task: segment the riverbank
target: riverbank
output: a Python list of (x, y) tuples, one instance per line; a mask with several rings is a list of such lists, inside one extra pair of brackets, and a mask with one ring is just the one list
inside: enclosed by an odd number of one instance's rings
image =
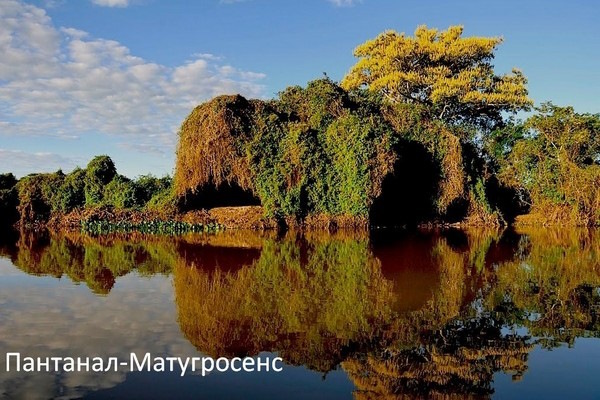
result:
[(202, 230), (206, 231), (219, 230), (277, 230), (282, 228), (300, 230), (323, 230), (327, 231), (341, 229), (365, 230), (369, 228), (368, 219), (360, 217), (317, 215), (308, 216), (301, 221), (293, 218), (278, 219), (265, 217), (263, 206), (238, 206), (234, 207), (217, 207), (206, 210), (197, 210), (179, 213), (171, 213), (143, 210), (119, 209), (111, 207), (100, 207), (85, 209), (77, 209), (65, 214), (61, 213), (54, 213), (46, 223), (39, 221), (27, 227), (38, 229), (46, 228), (54, 230), (76, 230), (87, 227), (105, 226), (107, 231), (112, 227), (119, 231), (118, 227), (134, 231), (136, 227), (145, 227), (149, 224), (176, 224), (189, 231)]
[[(282, 229), (314, 231), (334, 231), (338, 230), (365, 231), (371, 229), (408, 228), (404, 225), (398, 226), (372, 225), (366, 218), (345, 216), (312, 215), (300, 220), (292, 218), (278, 219), (265, 217), (263, 206), (216, 207), (208, 210), (197, 210), (178, 213), (143, 210), (121, 209), (105, 206), (101, 207), (75, 209), (68, 213), (53, 213), (47, 222), (37, 221), (26, 226), (15, 225), (19, 229), (49, 229), (55, 231), (65, 231), (81, 230), (94, 234), (104, 234), (118, 232), (140, 232), (152, 234), (180, 234), (194, 232), (213, 232), (223, 230), (277, 231)], [(499, 219), (468, 218), (463, 221), (451, 222), (437, 220), (417, 224), (416, 227), (427, 229), (481, 227), (499, 228), (510, 226), (543, 226), (594, 226), (587, 224), (582, 224), (570, 219), (542, 218), (538, 215), (526, 214), (518, 216), (511, 224)]]
[(275, 222), (262, 218), (262, 207), (229, 207), (192, 211), (181, 213), (169, 213), (145, 210), (119, 209), (111, 207), (101, 207), (86, 209), (77, 209), (65, 214), (59, 213), (53, 214), (47, 223), (38, 223), (33, 227), (46, 228), (57, 230), (74, 230), (83, 228), (87, 226), (95, 226), (103, 224), (110, 226), (132, 227), (131, 231), (140, 226), (145, 226), (150, 223), (161, 224), (175, 224), (190, 231), (201, 230), (242, 229), (260, 230), (276, 228)]

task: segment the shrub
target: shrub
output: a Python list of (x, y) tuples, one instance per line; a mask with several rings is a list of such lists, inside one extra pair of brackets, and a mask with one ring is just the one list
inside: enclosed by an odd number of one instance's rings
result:
[(502, 166), (500, 175), (503, 182), (526, 192), (531, 201), (531, 217), (545, 223), (568, 222), (580, 225), (600, 225), (600, 115), (578, 114), (570, 107), (559, 107), (547, 103), (538, 109), (538, 113), (527, 120), (525, 124), (528, 133), (515, 143)]
[(145, 205), (155, 196), (163, 192), (170, 191), (172, 187), (172, 177), (166, 176), (159, 178), (155, 177), (149, 174), (150, 175), (143, 175), (139, 177), (134, 181), (134, 185), (136, 204), (141, 207)]
[(65, 213), (69, 212), (76, 208), (83, 207), (85, 204), (85, 189), (86, 171), (80, 168), (77, 168), (66, 176), (59, 190), (58, 197), (58, 209)]
[(101, 203), (103, 199), (103, 192), (104, 186), (111, 182), (116, 175), (117, 174), (115, 166), (111, 158), (105, 155), (101, 155), (93, 158), (88, 164), (86, 169), (85, 188), (85, 193), (86, 205), (96, 205)]
[(49, 219), (51, 212), (59, 208), (60, 200), (60, 194), (59, 190), (66, 176), (60, 170), (55, 173), (34, 174), (26, 176), (19, 181), (17, 185), (18, 197), (19, 203), (18, 208), (21, 224), (26, 225), (45, 222)]
[(178, 199), (174, 192), (175, 191), (171, 188), (160, 191), (157, 193), (146, 203), (145, 208), (148, 210), (159, 212), (167, 216), (171, 216), (177, 213), (178, 209)]
[(134, 182), (121, 175), (116, 175), (103, 189), (102, 200), (102, 204), (113, 206), (120, 209), (133, 208), (138, 206), (139, 202), (136, 196), (136, 188)]

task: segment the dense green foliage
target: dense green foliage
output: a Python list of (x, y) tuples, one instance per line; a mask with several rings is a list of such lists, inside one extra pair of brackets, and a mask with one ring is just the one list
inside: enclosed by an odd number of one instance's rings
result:
[(394, 150), (396, 139), (392, 127), (382, 116), (379, 97), (362, 91), (348, 92), (328, 78), (311, 81), (306, 88), (296, 86), (288, 88), (272, 101), (247, 100), (240, 96), (221, 96), (197, 107), (184, 122), (181, 127), (175, 176), (175, 188), (178, 196), (185, 197), (191, 193), (201, 195), (213, 188), (235, 185), (257, 197), (265, 209), (267, 216), (303, 218), (312, 214), (341, 215), (366, 219), (373, 200), (380, 192), (383, 179), (391, 170), (396, 157)]
[[(216, 98), (196, 108), (181, 126), (174, 185), (178, 196), (184, 197), (191, 193), (201, 193), (208, 187), (236, 184), (258, 197), (267, 215), (303, 218), (314, 215), (368, 218), (375, 214), (382, 216), (378, 222), (394, 225), (435, 220), (450, 222), (469, 221), (474, 223), (497, 224), (501, 222), (504, 202), (495, 202), (490, 198), (493, 191), (502, 191), (494, 177), (496, 164), (485, 145), (493, 134), (507, 125), (504, 115), (528, 109), (533, 103), (528, 96), (525, 76), (516, 70), (506, 75), (497, 75), (491, 62), (501, 38), (462, 38), (462, 27), (450, 27), (446, 32), (421, 26), (413, 38), (393, 32), (387, 32), (357, 48), (355, 55), (360, 59), (339, 85), (326, 78), (310, 82), (306, 87), (291, 86), (270, 102), (248, 101), (238, 96)], [(396, 211), (396, 207), (419, 207), (412, 217)], [(420, 180), (409, 175), (423, 173)], [(386, 220), (385, 214), (398, 217)]]
[(61, 196), (60, 189), (65, 178), (64, 173), (60, 170), (55, 173), (34, 174), (26, 176), (19, 181), (17, 185), (19, 206), (18, 207), (21, 224), (33, 224), (45, 222), (50, 216), (52, 211), (59, 209)]
[(253, 139), (246, 145), (256, 192), (269, 215), (295, 216), (299, 217), (311, 214), (347, 215), (367, 218), (372, 200), (380, 189), (383, 178), (390, 170), (396, 156), (393, 152), (394, 138), (392, 127), (379, 114), (367, 114), (362, 107), (367, 106), (328, 79), (310, 82), (306, 88), (292, 87), (280, 94), (280, 99), (272, 103), (273, 111), (269, 114), (259, 114), (253, 127), (254, 131)]
[(86, 203), (86, 192), (85, 187), (87, 174), (86, 171), (80, 168), (77, 168), (66, 176), (58, 192), (58, 209), (63, 212), (67, 212)]
[[(570, 107), (559, 107), (549, 103), (540, 106), (537, 114), (531, 117), (517, 129), (512, 126), (500, 140), (506, 150), (499, 160), (501, 167), (500, 177), (508, 184), (523, 192), (523, 197), (528, 199), (532, 207), (532, 214), (538, 221), (550, 223), (556, 220), (571, 221), (577, 224), (600, 224), (600, 115), (578, 114)], [(519, 135), (518, 140), (514, 140), (515, 132)]]
[(65, 214), (77, 209), (105, 206), (121, 209), (168, 209), (173, 212), (175, 205), (172, 189), (172, 179), (167, 176), (162, 178), (146, 175), (131, 180), (117, 173), (114, 163), (108, 156), (98, 156), (91, 161), (85, 169), (77, 168), (66, 175), (60, 170), (55, 173), (32, 174), (22, 178), (17, 183), (12, 174), (0, 175), (0, 210), (19, 211), (9, 219), (9, 211), (1, 213), (7, 219), (0, 222), (13, 222), (19, 218), (22, 226), (45, 224), (53, 214)]
[(85, 198), (86, 204), (92, 205), (101, 203), (104, 197), (104, 186), (110, 183), (117, 174), (116, 168), (109, 156), (104, 155), (102, 156), (98, 156), (91, 160), (86, 168), (85, 185)]
[[(192, 193), (200, 196), (211, 188), (236, 184), (258, 197), (268, 216), (305, 218), (312, 215), (343, 216), (367, 220), (372, 213), (375, 201), (381, 197), (393, 197), (384, 207), (402, 207), (408, 197), (414, 196), (424, 203), (421, 210), (411, 220), (420, 222), (433, 218), (456, 221), (475, 215), (480, 223), (498, 223), (500, 212), (488, 199), (489, 180), (485, 149), (480, 146), (481, 137), (471, 125), (461, 126), (428, 119), (428, 111), (425, 105), (387, 103), (381, 95), (360, 89), (348, 91), (326, 78), (310, 82), (305, 88), (293, 86), (280, 93), (278, 98), (269, 102), (247, 101), (239, 96), (221, 96), (196, 108), (182, 125), (175, 178), (175, 188), (178, 196), (184, 197)], [(423, 175), (421, 181), (406, 176), (421, 173), (423, 169), (431, 170), (430, 175)], [(226, 147), (230, 148), (227, 159), (213, 154)], [(394, 225), (407, 223), (400, 217), (382, 222)], [(411, 153), (416, 149), (423, 153), (420, 158)], [(432, 194), (424, 188), (436, 187)], [(494, 132), (504, 126), (497, 123)], [(389, 181), (384, 191), (384, 180)]]

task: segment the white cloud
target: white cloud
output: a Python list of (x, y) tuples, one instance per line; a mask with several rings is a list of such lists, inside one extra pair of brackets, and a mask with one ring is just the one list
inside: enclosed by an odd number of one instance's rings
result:
[[(0, 105), (0, 136), (10, 137), (27, 136), (77, 137), (91, 133), (119, 135), (119, 146), (144, 149), (159, 149), (164, 154), (173, 154), (177, 128), (194, 106), (216, 95), (232, 93), (240, 93), (249, 97), (262, 97), (265, 89), (261, 82), (265, 74), (242, 70), (227, 64), (220, 57), (200, 52), (181, 65), (172, 67), (149, 61), (132, 54), (129, 48), (116, 41), (90, 37), (89, 33), (70, 27), (57, 28), (43, 9), (15, 0), (0, 0)], [(119, 0), (110, 0), (114, 5)]]
[(93, 3), (100, 6), (111, 7), (126, 7), (130, 4), (130, 0), (92, 0)]
[(13, 172), (18, 176), (25, 175), (28, 171), (45, 172), (54, 172), (61, 168), (66, 172), (68, 172), (78, 165), (82, 165), (86, 162), (77, 158), (67, 157), (58, 154), (47, 152), (28, 152), (17, 150), (0, 149), (0, 159), (2, 163), (1, 169), (7, 168), (7, 171)]
[(362, 1), (360, 0), (327, 0), (331, 3), (338, 7), (345, 7), (352, 6)]
[[(181, 333), (176, 320), (177, 312), (175, 308), (171, 278), (159, 275), (142, 280), (136, 273), (121, 277), (108, 297), (91, 296), (86, 286), (73, 286), (69, 279), (54, 280), (52, 285), (42, 285), (30, 279), (18, 285), (11, 285), (5, 277), (11, 265), (10, 261), (0, 258), (1, 300), (8, 299), (11, 307), (3, 306), (0, 316), (0, 348), (26, 352), (27, 356), (38, 357), (93, 357), (129, 359), (130, 353), (135, 353), (141, 358), (147, 352), (183, 357), (200, 355)], [(44, 399), (51, 398), (71, 399), (83, 397), (90, 392), (113, 387), (126, 380), (127, 369), (111, 370), (101, 374), (85, 371), (73, 373), (55, 372), (26, 373), (6, 370), (4, 355), (0, 360), (0, 398)], [(22, 310), (27, 310), (28, 318), (22, 318)]]
[[(362, 2), (362, 0), (326, 0), (338, 7), (347, 7), (352, 6), (358, 3)], [(219, 0), (219, 3), (224, 4), (234, 4), (248, 1), (250, 0)]]
[(63, 5), (66, 0), (42, 0), (42, 1), (44, 8), (55, 8)]
[(68, 28), (62, 27), (61, 26), (60, 31), (66, 35), (74, 39), (83, 39), (89, 36), (87, 32), (73, 28)]

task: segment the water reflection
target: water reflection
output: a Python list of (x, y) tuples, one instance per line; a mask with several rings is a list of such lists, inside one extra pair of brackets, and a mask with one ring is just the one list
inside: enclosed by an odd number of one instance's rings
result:
[[(145, 351), (165, 352), (168, 344), (177, 342), (183, 356), (194, 356), (195, 351), (217, 357), (250, 356), (263, 352), (279, 353), (286, 363), (324, 374), (340, 369), (351, 380), (354, 398), (439, 398), (490, 397), (498, 388), (495, 382), (498, 372), (510, 375), (513, 380), (526, 382), (530, 354), (565, 344), (573, 346), (577, 337), (597, 337), (600, 333), (600, 234), (591, 230), (531, 230), (525, 231), (448, 230), (406, 233), (377, 232), (370, 235), (288, 233), (282, 236), (230, 231), (217, 235), (192, 235), (173, 238), (140, 235), (93, 237), (71, 234), (21, 235), (0, 239), (0, 256), (8, 257), (14, 266), (33, 276), (67, 277), (75, 283), (85, 283), (92, 292), (121, 303), (124, 318), (135, 313), (140, 323), (134, 327), (116, 326), (116, 331), (93, 335), (91, 341), (101, 341), (110, 334), (134, 335), (149, 329), (159, 333), (161, 340), (145, 342)], [(119, 282), (137, 284), (149, 291), (147, 277), (163, 282), (173, 282), (168, 305), (154, 302), (154, 309), (140, 306), (139, 301), (118, 290)], [(10, 301), (2, 285), (0, 322), (12, 325), (12, 336), (27, 328), (29, 336), (24, 340), (37, 341), (32, 316), (11, 311)], [(134, 346), (116, 341), (111, 354), (127, 355)], [(34, 312), (44, 307), (35, 298), (26, 305), (13, 306)], [(5, 391), (15, 393), (16, 378), (7, 383), (3, 376)], [(3, 338), (0, 348), (11, 351), (17, 344)], [(79, 316), (79, 324), (90, 324), (89, 317)], [(72, 294), (65, 294), (60, 300), (68, 303)], [(81, 351), (85, 354), (86, 341), (81, 339)], [(154, 316), (145, 322), (144, 313)]]

